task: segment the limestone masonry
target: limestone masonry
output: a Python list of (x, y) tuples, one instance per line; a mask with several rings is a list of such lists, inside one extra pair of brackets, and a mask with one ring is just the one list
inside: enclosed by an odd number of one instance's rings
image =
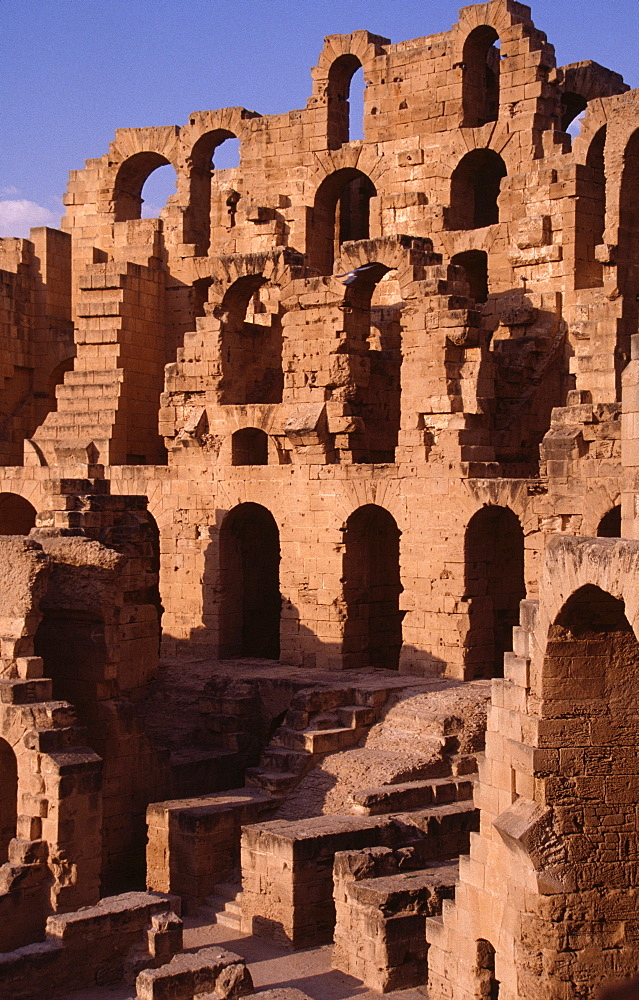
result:
[[(217, 949), (183, 953), (181, 912), (253, 934), (295, 949), (334, 941), (334, 965), (379, 992), (427, 985), (430, 1000), (594, 1000), (603, 985), (639, 973), (639, 586), (639, 93), (594, 61), (557, 67), (553, 47), (520, 2), (493, 0), (463, 9), (449, 32), (397, 43), (364, 31), (326, 37), (305, 108), (270, 117), (241, 108), (194, 112), (182, 125), (119, 129), (107, 152), (70, 174), (61, 229), (34, 228), (29, 239), (0, 238), (0, 995), (24, 1000), (125, 979), (141, 999), (241, 996), (254, 988), (243, 957)], [(177, 187), (156, 219), (141, 218), (145, 181), (166, 164), (174, 168)], [(351, 80), (364, 68), (364, 139), (352, 140)], [(217, 169), (217, 148), (233, 137), (241, 143), (238, 168)]]

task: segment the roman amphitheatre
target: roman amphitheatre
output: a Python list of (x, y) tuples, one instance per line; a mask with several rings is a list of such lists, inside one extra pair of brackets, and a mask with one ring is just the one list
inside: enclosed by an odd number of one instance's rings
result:
[[(604, 984), (639, 973), (639, 686), (639, 119), (639, 92), (592, 60), (563, 66), (527, 6), (512, 0), (464, 7), (448, 32), (397, 42), (362, 30), (324, 39), (303, 108), (272, 116), (238, 107), (193, 112), (181, 125), (118, 129), (109, 148), (70, 174), (61, 226), (0, 240), (0, 294), (3, 389), (0, 426), (0, 996), (15, 1000), (58, 997), (170, 1000), (257, 995), (263, 1000), (329, 1000), (394, 992), (437, 1000), (594, 1000)], [(156, 168), (172, 165), (176, 188), (157, 218), (142, 218), (143, 185)], [(364, 139), (349, 139), (351, 79), (364, 73)], [(239, 167), (216, 168), (216, 151), (228, 139), (240, 140)]]

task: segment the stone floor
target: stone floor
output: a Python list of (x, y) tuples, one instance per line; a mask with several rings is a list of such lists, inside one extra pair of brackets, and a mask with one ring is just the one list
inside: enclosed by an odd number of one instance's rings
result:
[[(330, 967), (332, 946), (328, 945), (292, 953), (265, 940), (252, 936), (243, 935), (223, 926), (203, 924), (196, 918), (185, 919), (184, 950), (194, 950), (214, 943), (244, 957), (252, 975), (256, 991), (277, 987), (291, 987), (299, 989), (315, 1000), (374, 1000), (382, 995), (363, 986), (361, 982)], [(135, 1000), (135, 990), (126, 986), (94, 987), (64, 995), (60, 1000)], [(390, 994), (398, 1000), (426, 1000), (426, 989), (410, 989)]]

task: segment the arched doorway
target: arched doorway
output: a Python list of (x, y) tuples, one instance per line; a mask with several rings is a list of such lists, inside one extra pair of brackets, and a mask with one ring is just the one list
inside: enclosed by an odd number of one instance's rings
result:
[(618, 284), (623, 296), (623, 308), (615, 352), (615, 365), (617, 380), (617, 398), (621, 399), (621, 374), (630, 357), (630, 337), (636, 333), (639, 319), (639, 128), (631, 138), (625, 150), (619, 206), (618, 260)]
[(344, 627), (343, 651), (345, 667), (380, 667), (397, 670), (402, 642), (402, 613), (399, 608), (399, 596), (402, 590), (400, 578), (399, 551), (400, 532), (395, 520), (386, 509), (370, 504), (359, 508), (349, 516), (344, 530), (343, 591), (347, 615)]
[(483, 148), (473, 150), (465, 155), (454, 170), (451, 179), (451, 199), (448, 222), (451, 229), (466, 230), (482, 228), (499, 222), (499, 212), (498, 199), (502, 180), (507, 174), (506, 166), (500, 155), (491, 149)]
[(519, 622), (519, 605), (526, 595), (524, 576), (524, 535), (519, 519), (510, 508), (491, 505), (482, 508), (473, 515), (468, 524), (465, 537), (465, 598), (469, 603), (470, 624), (465, 643), (465, 660), (469, 675), (476, 678), (503, 676), (503, 654), (512, 649), (512, 630)]
[(485, 250), (470, 250), (454, 255), (451, 259), (451, 264), (463, 267), (470, 290), (470, 294), (477, 304), (486, 303), (488, 296), (488, 256)]
[(0, 534), (7, 535), (27, 535), (35, 525), (36, 511), (32, 504), (19, 495), (7, 492), (8, 493), (0, 493)]
[[(200, 256), (206, 255), (210, 247), (212, 226), (234, 227), (235, 222), (235, 209), (240, 197), (239, 193), (229, 190), (222, 198), (222, 192), (216, 189), (215, 197), (212, 181), (218, 169), (228, 170), (240, 165), (240, 142), (233, 132), (221, 128), (209, 131), (200, 136), (194, 144), (190, 155), (189, 204), (185, 214), (185, 242), (195, 244), (196, 254)], [(217, 217), (212, 219), (212, 213)]]
[(18, 810), (17, 804), (18, 796), (18, 779), (17, 760), (13, 749), (5, 739), (0, 738), (0, 865), (5, 863), (8, 859), (8, 850), (10, 842), (17, 835), (16, 831)]
[(575, 288), (597, 287), (603, 285), (603, 273), (602, 264), (595, 259), (595, 248), (603, 243), (605, 223), (606, 203), (605, 151), (606, 135), (606, 125), (598, 130), (590, 144), (586, 159), (587, 183), (580, 192), (576, 205), (575, 262)]
[(354, 168), (343, 168), (326, 177), (317, 190), (314, 202), (312, 224), (309, 228), (307, 239), (307, 253), (310, 267), (314, 268), (322, 275), (332, 275), (335, 257), (339, 255), (341, 244), (348, 241), (367, 240), (370, 236), (370, 202), (377, 192), (371, 180), (362, 172)]
[(280, 632), (281, 598), (279, 583), (280, 548), (278, 527), (272, 514), (264, 507), (251, 501), (237, 506), (226, 515), (220, 530), (220, 656), (225, 658), (250, 657), (278, 659), (280, 654)]

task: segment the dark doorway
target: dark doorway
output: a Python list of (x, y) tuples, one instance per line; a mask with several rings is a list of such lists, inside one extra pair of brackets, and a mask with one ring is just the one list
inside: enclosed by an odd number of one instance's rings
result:
[(463, 157), (453, 172), (451, 180), (451, 201), (449, 213), (449, 225), (450, 229), (467, 230), (485, 227), (499, 222), (499, 214), (498, 199), (502, 180), (507, 174), (506, 166), (501, 156), (492, 150), (484, 148), (471, 151)]
[(519, 519), (510, 508), (490, 505), (478, 510), (469, 521), (465, 539), (465, 597), (469, 604), (470, 624), (465, 643), (465, 664), (470, 668), (469, 675), (476, 678), (503, 676), (503, 658), (505, 652), (512, 650), (512, 628), (519, 624), (519, 605), (526, 595), (524, 576), (524, 535)]
[(244, 428), (233, 433), (232, 438), (232, 462), (234, 466), (257, 465), (268, 465), (268, 436), (263, 430), (256, 428)]
[(598, 537), (621, 538), (621, 506), (617, 505), (607, 512), (602, 518), (598, 525), (597, 532)]
[(487, 25), (481, 25), (473, 30), (466, 39), (463, 51), (463, 123), (465, 127), (480, 127), (489, 122), (497, 121), (499, 112), (499, 91), (500, 61), (499, 38), (495, 29)]
[(451, 260), (452, 264), (463, 267), (470, 290), (470, 294), (476, 303), (486, 303), (488, 296), (488, 259), (486, 251), (476, 250), (471, 250), (454, 255)]
[(392, 515), (383, 508), (375, 505), (364, 505), (351, 514), (347, 521), (344, 534), (343, 591), (347, 609), (343, 643), (344, 663), (347, 668), (372, 666), (398, 670), (402, 641), (402, 613), (399, 608), (399, 596), (403, 588), (400, 581), (399, 548), (400, 532)]
[(104, 680), (107, 655), (103, 620), (93, 612), (77, 609), (45, 609), (34, 639), (35, 654), (43, 658), (45, 676), (52, 678), (54, 699), (68, 701), (77, 707), (80, 717), (85, 721), (92, 716), (98, 696), (97, 688)]
[(220, 531), (220, 574), (221, 592), (220, 615), (220, 656), (228, 658), (245, 656), (278, 660), (280, 653), (280, 628), (281, 598), (279, 586), (280, 545), (278, 527), (271, 513), (259, 504), (248, 502), (239, 505), (226, 515)]
[(8, 859), (8, 850), (10, 841), (16, 837), (17, 816), (18, 780), (17, 761), (14, 751), (7, 741), (0, 737), (0, 865), (5, 863)]
[(36, 510), (29, 502), (17, 494), (9, 493), (0, 493), (0, 534), (7, 535), (27, 535), (35, 525)]

